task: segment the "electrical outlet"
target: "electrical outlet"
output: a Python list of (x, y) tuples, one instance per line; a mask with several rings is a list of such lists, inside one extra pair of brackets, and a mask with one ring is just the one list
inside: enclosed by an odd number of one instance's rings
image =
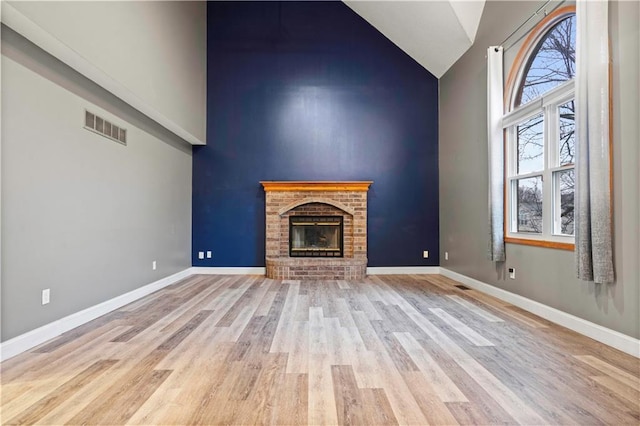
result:
[(508, 270), (509, 274), (509, 278), (511, 279), (515, 279), (515, 268), (509, 268)]
[(152, 263), (152, 270), (156, 270), (157, 268), (157, 262), (154, 260)]
[(199, 252), (198, 253), (198, 258), (200, 259), (204, 259), (204, 253), (205, 252), (201, 251)]
[(46, 305), (46, 304), (50, 303), (50, 289), (45, 289), (43, 290), (42, 291), (42, 305)]
[(423, 258), (425, 258), (425, 259), (429, 257), (429, 251), (425, 250), (424, 252), (423, 250)]
[(207, 251), (206, 253), (206, 257), (209, 259), (213, 258), (212, 257), (212, 253), (211, 251)]
[(448, 252), (445, 251), (444, 256), (445, 260), (448, 260), (449, 258)]

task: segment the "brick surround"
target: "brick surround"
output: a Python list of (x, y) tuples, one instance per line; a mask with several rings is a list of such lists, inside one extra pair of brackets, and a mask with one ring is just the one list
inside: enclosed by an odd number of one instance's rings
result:
[[(330, 279), (361, 279), (366, 275), (367, 255), (367, 192), (371, 182), (279, 182), (261, 182), (266, 193), (266, 277), (276, 279), (305, 279), (309, 280)], [(344, 258), (293, 258), (288, 256), (289, 232), (289, 218), (293, 215), (342, 215), (344, 219)]]

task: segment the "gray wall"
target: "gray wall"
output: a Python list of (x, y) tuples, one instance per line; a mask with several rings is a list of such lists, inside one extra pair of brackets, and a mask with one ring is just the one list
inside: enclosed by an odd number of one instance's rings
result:
[[(191, 185), (192, 147), (7, 28), (2, 26), (2, 180), (2, 262), (1, 337), (3, 341), (190, 267), (191, 235)], [(101, 115), (128, 130), (128, 145), (124, 146), (82, 128), (85, 108)], [(40, 302), (42, 289), (51, 288), (51, 303), (43, 307)], [(152, 271), (153, 260), (158, 262), (158, 270)]]
[(9, 1), (11, 5), (35, 24), (72, 49), (111, 78), (121, 84), (138, 98), (197, 138), (204, 144), (206, 128), (206, 1)]
[[(441, 265), (446, 268), (636, 338), (640, 338), (640, 248), (638, 244), (640, 188), (638, 170), (639, 150), (640, 93), (638, 85), (640, 42), (640, 2), (613, 2), (610, 6), (610, 24), (613, 62), (614, 186), (615, 262), (617, 278), (616, 284), (605, 286), (580, 281), (575, 278), (574, 252), (512, 244), (507, 244), (507, 261), (503, 264), (487, 261), (488, 231), (487, 194), (488, 182), (486, 112), (486, 47), (500, 43), (533, 13), (544, 2), (523, 2), (487, 1), (474, 46), (440, 79), (440, 206), (441, 260), (447, 250), (450, 260), (442, 260)], [(508, 267), (516, 268), (516, 280), (505, 278)]]

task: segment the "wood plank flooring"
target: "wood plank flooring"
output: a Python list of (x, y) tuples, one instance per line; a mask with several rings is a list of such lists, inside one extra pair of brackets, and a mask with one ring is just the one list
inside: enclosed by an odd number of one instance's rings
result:
[(1, 364), (1, 395), (0, 418), (2, 424), (81, 424), (184, 425), (188, 424), (367, 425), (456, 425), (523, 424), (640, 425), (640, 361), (475, 290), (456, 288), (459, 283), (438, 275), (411, 275), (407, 276), (372, 276), (360, 281), (277, 281), (258, 276), (193, 276), (80, 327)]

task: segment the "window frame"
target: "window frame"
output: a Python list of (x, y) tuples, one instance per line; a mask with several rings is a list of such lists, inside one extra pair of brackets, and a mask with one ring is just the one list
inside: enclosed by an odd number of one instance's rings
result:
[[(575, 236), (558, 234), (558, 211), (560, 199), (560, 188), (556, 190), (559, 172), (566, 170), (575, 170), (575, 162), (567, 165), (560, 165), (559, 157), (560, 149), (560, 120), (559, 107), (575, 99), (575, 78), (564, 82), (524, 105), (514, 106), (533, 55), (537, 53), (537, 46), (558, 23), (577, 13), (574, 5), (559, 8), (544, 19), (534, 27), (518, 52), (510, 71), (505, 94), (505, 114), (503, 118), (504, 140), (504, 228), (505, 242), (554, 248), (574, 251), (575, 245)], [(543, 170), (520, 174), (517, 173), (517, 126), (541, 113), (543, 117)], [(519, 179), (542, 176), (542, 233), (517, 232), (520, 219), (518, 212), (517, 183)]]

